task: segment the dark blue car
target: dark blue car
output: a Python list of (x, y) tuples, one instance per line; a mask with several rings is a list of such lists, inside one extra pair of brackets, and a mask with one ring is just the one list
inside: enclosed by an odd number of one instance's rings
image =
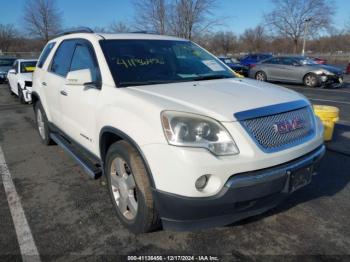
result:
[(271, 54), (263, 53), (256, 53), (254, 54), (249, 54), (240, 59), (240, 64), (250, 67), (252, 65), (254, 65), (260, 61), (273, 57), (272, 56)]

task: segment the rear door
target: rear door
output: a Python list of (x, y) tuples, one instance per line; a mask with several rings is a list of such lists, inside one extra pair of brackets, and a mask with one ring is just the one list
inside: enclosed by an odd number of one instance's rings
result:
[(61, 108), (60, 93), (63, 88), (64, 88), (66, 76), (68, 73), (69, 69), (76, 42), (76, 40), (65, 40), (61, 42), (54, 55), (50, 65), (48, 69), (48, 73), (43, 75), (42, 83), (42, 89), (45, 94), (47, 106), (46, 110), (50, 110), (51, 121), (57, 126), (61, 129), (63, 128)]
[(278, 75), (280, 63), (280, 59), (279, 57), (276, 57), (269, 59), (262, 62), (261, 63), (262, 70), (266, 73), (267, 77), (268, 80), (270, 81), (279, 80)]
[(82, 85), (64, 85), (59, 99), (60, 99), (62, 114), (63, 131), (71, 137), (75, 141), (92, 152), (93, 150), (93, 136), (96, 127), (95, 122), (96, 124), (95, 118), (97, 101), (100, 95), (101, 79), (101, 75), (95, 53), (93, 47), (89, 41), (81, 39), (76, 42), (75, 48), (71, 62), (71, 65), (69, 71), (73, 71), (85, 69), (89, 69), (92, 77), (92, 84)]

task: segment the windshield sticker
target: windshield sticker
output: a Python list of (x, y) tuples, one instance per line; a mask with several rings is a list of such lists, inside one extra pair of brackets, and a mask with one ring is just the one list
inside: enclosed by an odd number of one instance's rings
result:
[(165, 63), (166, 62), (162, 59), (156, 58), (142, 59), (144, 58), (132, 58), (128, 59), (118, 58), (116, 60), (116, 64), (119, 65), (126, 67), (124, 68), (129, 68), (141, 66), (158, 65), (164, 65)]
[(35, 71), (35, 67), (31, 66), (28, 66), (24, 68), (26, 72), (34, 72)]
[(214, 60), (203, 60), (202, 63), (204, 64), (213, 71), (225, 71), (225, 69), (218, 63)]
[(199, 76), (196, 74), (177, 74), (179, 77), (184, 78), (194, 78)]

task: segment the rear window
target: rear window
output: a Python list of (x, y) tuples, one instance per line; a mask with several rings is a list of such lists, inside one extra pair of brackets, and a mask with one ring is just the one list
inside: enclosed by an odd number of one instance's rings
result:
[(37, 67), (42, 68), (42, 67), (45, 62), (51, 51), (55, 45), (55, 42), (52, 42), (47, 44), (42, 52), (42, 53), (38, 61), (37, 66)]

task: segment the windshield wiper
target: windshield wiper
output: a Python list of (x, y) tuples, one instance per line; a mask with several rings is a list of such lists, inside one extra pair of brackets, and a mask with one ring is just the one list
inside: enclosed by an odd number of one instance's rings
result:
[(205, 76), (200, 76), (193, 79), (193, 81), (197, 81), (210, 80), (220, 79), (229, 78), (233, 78), (233, 77), (225, 75), (207, 75)]
[(155, 80), (153, 81), (137, 81), (123, 82), (119, 84), (119, 87), (138, 86), (147, 85), (163, 84), (172, 83), (178, 82), (179, 81), (171, 80)]

